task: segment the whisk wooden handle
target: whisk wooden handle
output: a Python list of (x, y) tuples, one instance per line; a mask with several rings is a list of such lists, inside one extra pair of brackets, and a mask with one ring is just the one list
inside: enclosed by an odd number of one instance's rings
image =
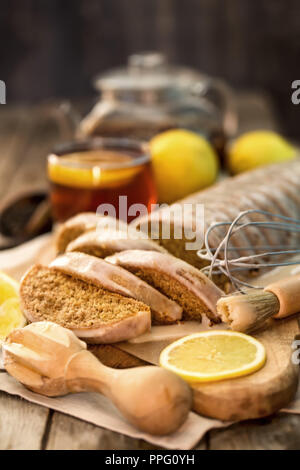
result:
[(294, 275), (270, 284), (263, 290), (272, 293), (278, 298), (280, 306), (279, 312), (273, 318), (283, 318), (296, 313), (300, 312), (300, 275)]

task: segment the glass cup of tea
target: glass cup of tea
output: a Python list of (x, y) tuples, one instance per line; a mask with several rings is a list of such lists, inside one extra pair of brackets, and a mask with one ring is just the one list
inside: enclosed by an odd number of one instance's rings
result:
[(82, 212), (102, 212), (101, 208), (108, 209), (103, 212), (129, 222), (143, 213), (143, 206), (148, 214), (157, 200), (157, 194), (147, 144), (141, 141), (121, 138), (93, 138), (83, 141), (73, 142), (60, 145), (48, 156), (48, 176), (50, 184), (50, 199), (54, 221), (62, 222), (75, 215)]

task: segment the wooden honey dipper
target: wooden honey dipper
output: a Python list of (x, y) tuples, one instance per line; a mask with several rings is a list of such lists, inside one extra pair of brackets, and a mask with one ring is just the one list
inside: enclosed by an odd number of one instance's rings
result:
[(35, 322), (21, 329), (14, 330), (7, 338), (3, 345), (3, 361), (7, 372), (31, 390), (40, 394), (48, 396), (57, 396), (79, 392), (98, 392), (108, 397), (130, 423), (141, 430), (152, 434), (161, 435), (168, 434), (177, 430), (186, 419), (191, 406), (191, 391), (187, 384), (175, 374), (156, 366), (149, 366), (119, 370), (104, 366), (93, 354), (86, 350), (86, 344), (78, 339), (73, 332), (51, 322)]
[(242, 332), (247, 332), (257, 328), (263, 324), (268, 319), (272, 317), (277, 319), (281, 319), (300, 312), (300, 275), (293, 275), (270, 284), (263, 289), (254, 289), (245, 294), (235, 294), (223, 297), (217, 302), (217, 310), (223, 321), (229, 324), (231, 329)]

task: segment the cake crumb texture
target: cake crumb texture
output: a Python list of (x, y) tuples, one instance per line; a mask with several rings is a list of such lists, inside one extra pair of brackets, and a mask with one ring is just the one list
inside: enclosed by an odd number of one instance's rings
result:
[(21, 299), (21, 303), (25, 316), (28, 311), (28, 316), (36, 321), (51, 321), (68, 328), (92, 328), (104, 325), (108, 325), (116, 323), (126, 318), (131, 317), (140, 312), (150, 311), (149, 307), (142, 302), (113, 293), (91, 284), (71, 277), (52, 268), (39, 265), (35, 265), (27, 274), (23, 280), (20, 291)]

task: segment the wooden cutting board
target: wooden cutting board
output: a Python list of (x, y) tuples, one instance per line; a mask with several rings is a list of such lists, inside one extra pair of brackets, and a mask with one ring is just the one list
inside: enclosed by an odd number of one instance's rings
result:
[[(299, 373), (298, 366), (292, 363), (291, 358), (293, 352), (292, 343), (299, 331), (299, 326), (297, 317), (280, 321), (271, 320), (265, 329), (254, 335), (260, 341), (264, 344), (267, 354), (267, 361), (264, 367), (252, 375), (220, 382), (192, 385), (193, 395), (193, 409), (200, 414), (214, 418), (232, 421), (251, 419), (267, 416), (288, 405), (293, 398), (297, 390)], [(139, 352), (141, 348), (130, 347), (130, 352), (126, 351), (115, 345), (98, 345), (90, 347), (91, 351), (105, 364), (111, 367), (123, 368), (139, 366), (148, 362), (148, 356), (145, 347), (143, 355)], [(53, 247), (50, 243), (48, 248), (42, 250), (38, 257), (39, 262), (48, 263), (54, 256)], [(151, 349), (151, 344), (147, 343), (147, 347)], [(152, 362), (157, 362), (157, 360), (151, 358)]]
[[(219, 419), (231, 421), (256, 418), (269, 415), (287, 405), (292, 399), (297, 389), (298, 381), (298, 366), (291, 362), (291, 356), (294, 351), (291, 347), (293, 341), (298, 332), (298, 320), (294, 317), (284, 321), (270, 321), (267, 328), (254, 335), (260, 341), (264, 344), (267, 354), (267, 362), (261, 370), (251, 375), (235, 379), (206, 384), (192, 384), (194, 395), (194, 410), (201, 414)], [(123, 350), (118, 352), (116, 347), (114, 356), (120, 361), (120, 354), (125, 351), (131, 355), (126, 358), (127, 364), (134, 365), (135, 354), (140, 360), (147, 360), (158, 365), (159, 353), (168, 343), (164, 342), (159, 344), (155, 343), (134, 344), (126, 343), (117, 346)]]
[(254, 336), (265, 345), (267, 355), (267, 361), (264, 367), (255, 373), (248, 376), (216, 383), (199, 384), (193, 385), (194, 399), (194, 410), (201, 414), (220, 419), (233, 421), (249, 419), (267, 416), (286, 406), (293, 398), (297, 390), (299, 373), (299, 367), (291, 362), (291, 356), (294, 351), (291, 347), (293, 341), (299, 330), (297, 319), (293, 318), (281, 322), (273, 320), (268, 328)]

